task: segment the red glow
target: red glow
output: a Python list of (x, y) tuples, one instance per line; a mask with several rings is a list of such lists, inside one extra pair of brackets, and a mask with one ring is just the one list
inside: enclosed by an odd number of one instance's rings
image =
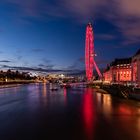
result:
[(123, 114), (124, 115), (132, 115), (132, 110), (131, 112), (130, 108), (126, 107), (128, 106), (122, 105), (119, 107), (119, 113)]
[(132, 73), (132, 79), (135, 83), (137, 80), (137, 64), (138, 63), (134, 62), (133, 62), (132, 66), (133, 64)]
[(93, 76), (93, 60), (94, 62), (93, 57), (94, 52), (93, 51), (94, 47), (93, 40), (94, 40), (93, 37), (93, 32), (91, 24), (88, 24), (87, 28), (86, 29), (86, 37), (85, 52), (85, 58), (86, 72), (86, 76), (88, 80), (92, 80), (91, 79)]
[(92, 89), (87, 89), (85, 94), (84, 94), (83, 109), (83, 113), (85, 128), (86, 133), (89, 139), (92, 139), (93, 137), (93, 131), (95, 123), (95, 111), (93, 101), (94, 101), (93, 99), (93, 95), (92, 91), (93, 93)]
[(85, 50), (85, 60), (86, 74), (87, 80), (91, 81), (90, 80), (92, 79), (93, 75), (93, 69), (95, 65), (95, 68), (100, 78), (102, 77), (102, 76), (99, 69), (96, 64), (94, 58), (95, 54), (94, 49), (94, 36), (92, 26), (90, 23), (87, 25), (86, 31), (86, 35)]
[(132, 78), (131, 74), (131, 70), (132, 72), (131, 67), (126, 66), (122, 67), (117, 67), (113, 66), (115, 67), (110, 68), (110, 70), (106, 71), (104, 74), (104, 79), (105, 81), (114, 82), (122, 82), (131, 81), (131, 76)]
[(64, 102), (66, 105), (67, 101), (67, 89), (65, 87), (63, 91), (64, 95)]

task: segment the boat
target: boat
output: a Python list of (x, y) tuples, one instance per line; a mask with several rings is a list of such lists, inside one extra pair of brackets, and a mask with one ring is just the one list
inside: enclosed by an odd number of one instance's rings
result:
[(56, 91), (59, 89), (57, 88), (52, 88), (49, 90)]
[(65, 88), (71, 88), (71, 85), (67, 83), (64, 83), (60, 85), (60, 87)]
[(58, 90), (58, 89), (55, 84), (50, 83), (50, 90), (54, 91)]

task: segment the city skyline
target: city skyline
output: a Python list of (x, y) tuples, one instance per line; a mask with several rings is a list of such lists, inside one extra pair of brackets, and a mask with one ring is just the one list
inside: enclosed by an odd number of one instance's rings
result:
[(139, 6), (140, 2), (137, 0), (132, 1), (126, 0), (118, 1), (106, 0), (103, 2), (95, 2), (83, 0), (80, 3), (78, 0), (74, 1), (56, 0), (51, 1), (37, 0), (25, 0), (24, 4), (22, 1), (14, 0), (2, 0), (0, 3), (0, 13), (1, 17), (0, 26), (0, 65), (1, 69), (8, 68), (22, 69), (29, 70), (34, 69), (43, 71), (52, 70), (73, 70), (77, 69), (82, 70), (84, 69), (84, 62), (85, 40), (85, 32), (87, 23), (90, 22), (93, 24), (95, 40), (95, 50), (97, 54), (96, 61), (99, 66), (103, 68), (115, 58), (121, 58), (130, 57), (134, 55), (139, 48), (140, 42), (140, 13)]

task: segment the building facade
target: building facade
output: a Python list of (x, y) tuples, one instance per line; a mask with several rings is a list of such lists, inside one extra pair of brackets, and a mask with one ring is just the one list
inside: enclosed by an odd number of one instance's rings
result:
[(130, 83), (135, 85), (136, 86), (140, 87), (140, 48), (135, 55), (131, 58), (119, 59), (115, 59), (108, 67), (107, 65), (107, 69), (106, 69), (103, 74), (104, 80), (105, 81), (109, 83)]
[(136, 54), (132, 57), (132, 82), (135, 83), (140, 87), (140, 49), (139, 49)]
[(132, 74), (131, 65), (131, 58), (125, 58), (123, 59), (115, 59), (110, 65), (110, 67), (109, 65), (103, 74), (104, 80), (105, 81), (111, 83), (126, 83), (131, 82), (131, 74), (132, 76), (131, 72)]

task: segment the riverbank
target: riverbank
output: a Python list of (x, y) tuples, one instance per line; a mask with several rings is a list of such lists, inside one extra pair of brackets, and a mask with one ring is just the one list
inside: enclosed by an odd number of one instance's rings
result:
[(40, 81), (30, 80), (13, 80), (11, 81), (0, 81), (0, 90), (2, 88), (6, 88), (15, 87), (23, 84), (27, 84), (39, 82)]
[(140, 101), (140, 89), (136, 89), (134, 88), (121, 85), (102, 85), (100, 88), (105, 91), (106, 91), (110, 94), (114, 96), (116, 96), (122, 98), (128, 99), (132, 99)]

